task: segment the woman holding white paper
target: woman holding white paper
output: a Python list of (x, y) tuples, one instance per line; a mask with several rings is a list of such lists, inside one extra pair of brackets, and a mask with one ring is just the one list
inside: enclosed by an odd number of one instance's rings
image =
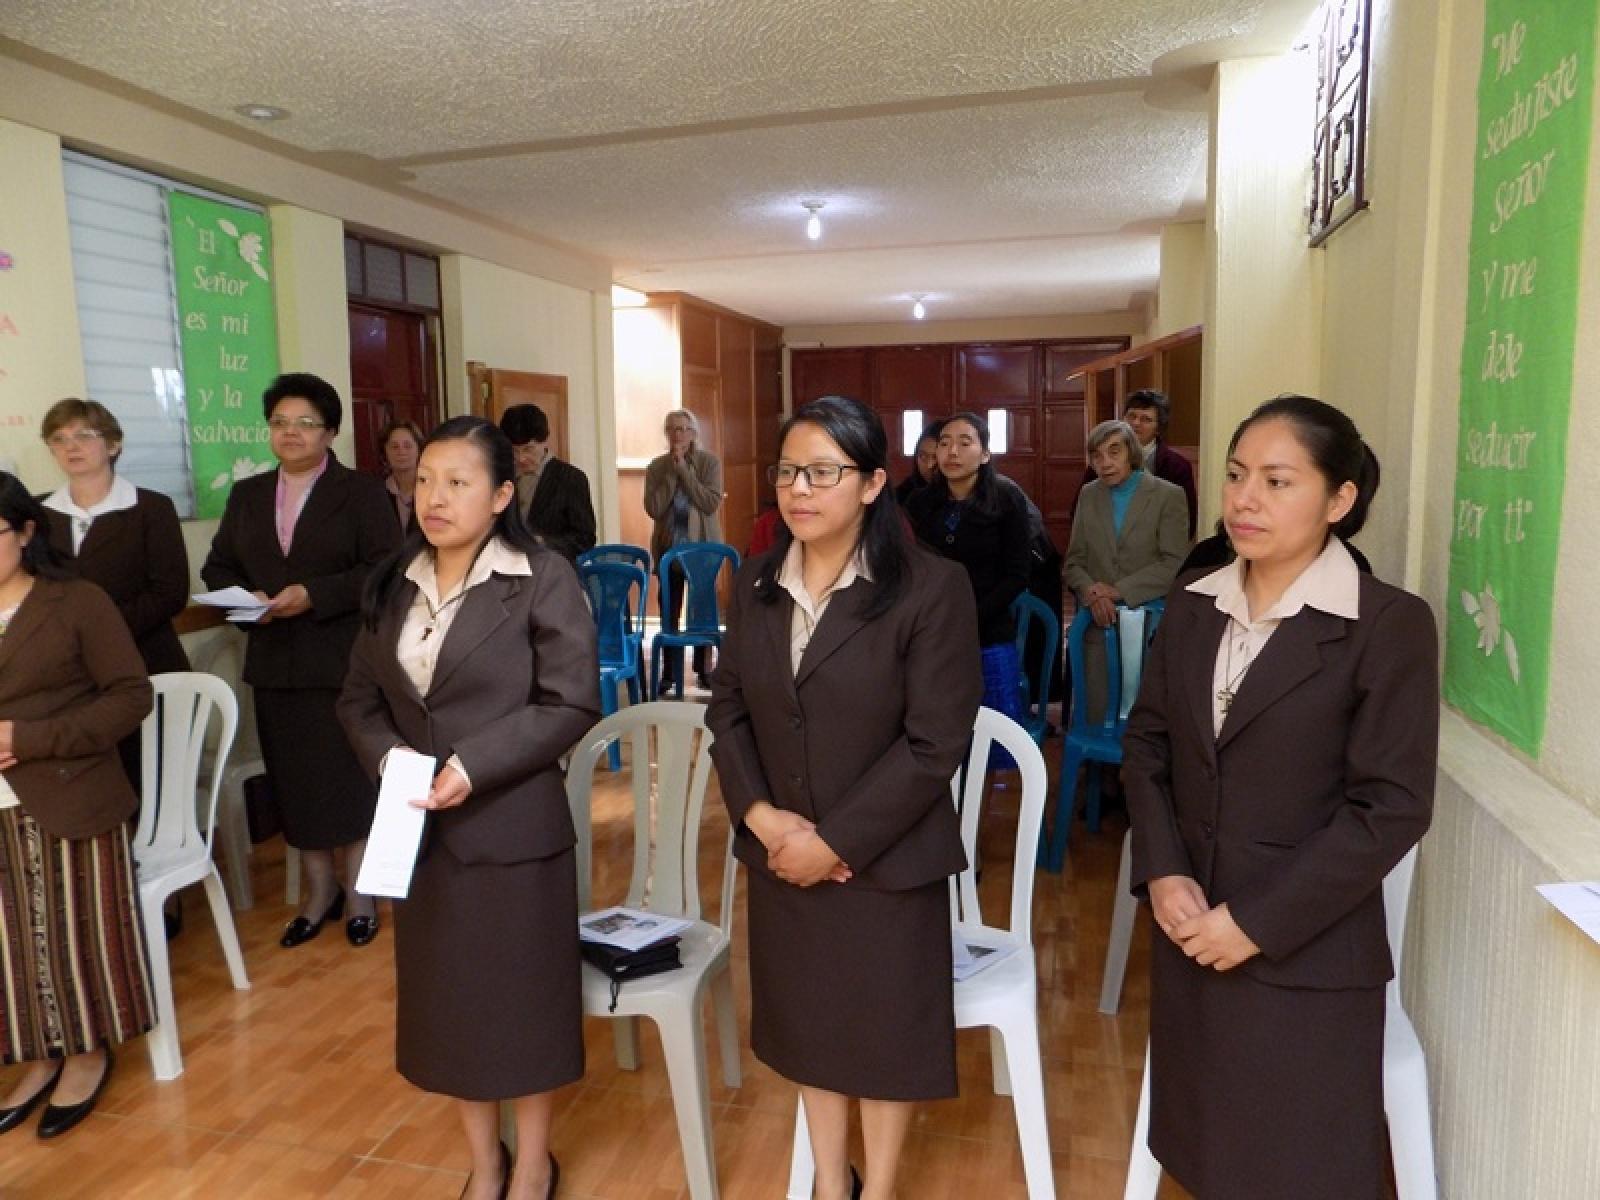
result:
[[(414, 801), (429, 814), (407, 898), (396, 903), (397, 1066), (418, 1087), (455, 1097), (473, 1161), (465, 1196), (540, 1199), (554, 1194), (559, 1169), (548, 1151), (553, 1089), (580, 1078), (584, 1070), (575, 842), (558, 759), (600, 715), (595, 627), (573, 571), (559, 555), (536, 544), (515, 506), (513, 449), (503, 434), (481, 417), (457, 417), (439, 426), (425, 441), (418, 466), (414, 525), (399, 551), (373, 571), (364, 601), (364, 621), (337, 711), (363, 766), (377, 776), (387, 754), (401, 747), (436, 758), (439, 768), (428, 793)], [(520, 1156), (515, 1168), (498, 1138), (498, 1103), (514, 1100)]]

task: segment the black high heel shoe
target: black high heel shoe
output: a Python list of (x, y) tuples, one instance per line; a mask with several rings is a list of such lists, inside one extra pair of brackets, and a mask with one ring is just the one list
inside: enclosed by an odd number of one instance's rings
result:
[[(503, 1179), (499, 1194), (502, 1200), (508, 1195), (514, 1166), (511, 1152), (502, 1140), (500, 1146)], [(462, 1200), (466, 1197), (471, 1185), (471, 1173), (461, 1193)]]
[(113, 1067), (113, 1055), (108, 1044), (104, 1049), (105, 1061), (101, 1078), (88, 1098), (78, 1104), (67, 1106), (47, 1105), (41, 1117), (37, 1130), (38, 1138), (45, 1139), (56, 1137), (69, 1131), (90, 1114), (109, 1080)]
[(560, 1176), (560, 1165), (552, 1152), (549, 1156), (551, 1172), (550, 1179), (546, 1195), (546, 1200), (554, 1200)]
[(0, 1110), (0, 1133), (6, 1132), (23, 1123), (36, 1107), (53, 1089), (60, 1077), (64, 1064), (64, 1060), (57, 1064), (55, 1071), (45, 1083), (29, 1098), (21, 1104)]
[(325, 922), (339, 918), (343, 913), (345, 901), (344, 891), (340, 890), (322, 917), (314, 922), (303, 916), (297, 916), (288, 923), (280, 940), (280, 947), (293, 948), (316, 937)]
[(852, 1185), (851, 1195), (853, 1200), (858, 1200), (862, 1197), (864, 1185), (852, 1163), (851, 1169)]

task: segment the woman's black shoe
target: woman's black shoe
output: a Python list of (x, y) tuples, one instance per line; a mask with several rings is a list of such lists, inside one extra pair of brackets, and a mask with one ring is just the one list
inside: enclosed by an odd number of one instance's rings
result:
[(375, 914), (371, 916), (352, 916), (346, 923), (346, 936), (351, 945), (358, 947), (365, 946), (375, 939), (380, 928), (379, 918)]
[(851, 1166), (852, 1186), (852, 1200), (859, 1200), (863, 1193), (863, 1183), (853, 1165)]
[(305, 917), (298, 915), (287, 924), (279, 945), (286, 948), (293, 948), (316, 937), (326, 921), (337, 919), (343, 913), (345, 898), (342, 889), (321, 918), (314, 922)]
[(108, 1082), (113, 1066), (113, 1059), (111, 1049), (107, 1045), (104, 1049), (105, 1062), (101, 1078), (88, 1098), (78, 1104), (67, 1106), (47, 1105), (41, 1117), (37, 1130), (38, 1138), (45, 1139), (60, 1136), (74, 1127), (90, 1114)]
[(556, 1195), (560, 1174), (560, 1166), (552, 1152), (549, 1156), (551, 1170), (550, 1179), (546, 1195), (546, 1200), (552, 1200)]
[[(503, 1177), (502, 1185), (499, 1194), (502, 1200), (508, 1195), (514, 1167), (512, 1156), (510, 1150), (502, 1140), (500, 1147)], [(469, 1172), (468, 1180), (461, 1194), (462, 1200), (464, 1200), (471, 1186), (471, 1176)]]
[(0, 1133), (6, 1132), (23, 1123), (42, 1099), (48, 1095), (59, 1080), (65, 1062), (57, 1064), (55, 1071), (34, 1095), (19, 1105), (0, 1110)]

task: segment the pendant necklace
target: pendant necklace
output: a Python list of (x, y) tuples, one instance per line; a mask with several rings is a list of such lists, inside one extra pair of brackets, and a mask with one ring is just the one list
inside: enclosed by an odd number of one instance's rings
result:
[(1234, 634), (1231, 626), (1227, 634), (1227, 645), (1223, 676), (1225, 685), (1215, 693), (1220, 704), (1224, 720), (1228, 716), (1238, 688), (1253, 662), (1252, 658), (1247, 654), (1244, 662), (1236, 676), (1232, 671), (1231, 663)]
[(428, 611), (428, 620), (424, 628), (420, 641), (426, 642), (436, 630), (440, 619), (446, 610), (463, 599), (466, 594), (466, 589), (462, 589), (453, 596), (441, 603), (436, 610), (425, 592), (418, 590)]

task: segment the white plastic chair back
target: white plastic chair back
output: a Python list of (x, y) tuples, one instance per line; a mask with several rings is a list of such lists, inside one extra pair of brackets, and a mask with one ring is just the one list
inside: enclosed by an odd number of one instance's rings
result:
[[(154, 707), (141, 726), (142, 779), (140, 819), (134, 842), (136, 858), (152, 852), (163, 855), (192, 851), (203, 855), (210, 843), (222, 779), (238, 726), (238, 705), (232, 689), (218, 677), (198, 672), (176, 672), (153, 675)], [(202, 764), (213, 736), (209, 788), (202, 803), (204, 818), (196, 812), (196, 792)]]
[(1387, 934), (1393, 962), (1395, 978), (1391, 985), (1397, 987), (1401, 971), (1408, 912), (1418, 851), (1418, 846), (1413, 846), (1385, 878), (1382, 886)]
[(1146, 609), (1117, 606), (1118, 644), (1121, 661), (1121, 674), (1122, 684), (1118, 715), (1119, 720), (1127, 720), (1138, 696), (1149, 639), (1146, 634)]
[(980, 707), (975, 720), (972, 742), (964, 766), (951, 778), (951, 793), (961, 818), (961, 837), (969, 865), (951, 884), (951, 912), (953, 924), (984, 924), (979, 906), (977, 887), (977, 833), (982, 808), (986, 766), (992, 745), (997, 743), (1012, 755), (1022, 779), (1021, 800), (1014, 851), (1009, 918), (1005, 928), (1031, 946), (1031, 915), (1035, 874), (1034, 860), (1048, 787), (1046, 767), (1039, 747), (1023, 727), (1010, 718), (988, 707)]
[[(613, 741), (626, 738), (631, 749), (631, 786), (634, 805), (634, 855), (626, 905), (701, 920), (698, 867), (700, 827), (707, 787), (713, 769), (709, 752), (714, 737), (704, 722), (705, 705), (681, 702), (652, 702), (630, 706), (601, 720), (574, 747), (567, 774), (568, 800), (577, 834), (577, 863), (580, 911), (591, 908), (593, 842), (590, 799), (595, 765)], [(726, 933), (731, 929), (734, 877), (732, 855), (726, 855), (718, 926)]]

